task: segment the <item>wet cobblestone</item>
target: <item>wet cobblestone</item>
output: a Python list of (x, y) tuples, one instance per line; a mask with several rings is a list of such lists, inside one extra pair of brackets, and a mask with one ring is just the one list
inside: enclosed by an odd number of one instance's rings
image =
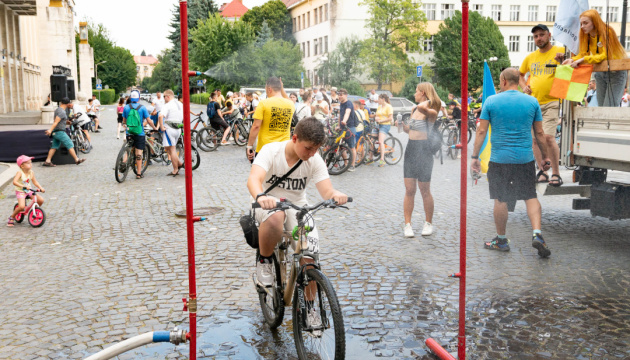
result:
[[(188, 293), (185, 221), (174, 215), (185, 206), (183, 177), (165, 177), (170, 168), (153, 164), (142, 181), (130, 178), (122, 184), (115, 183), (112, 168), (121, 142), (114, 139), (115, 117), (111, 108), (104, 113), (103, 133), (93, 135), (95, 149), (82, 166), (34, 167), (38, 178), (45, 187), (47, 222), (42, 228), (31, 228), (26, 222), (11, 229), (0, 226), (0, 359), (80, 359), (118, 341), (146, 332), (188, 326), (187, 313), (182, 312), (182, 300)], [(511, 215), (508, 228), (512, 251), (508, 253), (487, 252), (480, 242), (494, 236), (491, 204), (484, 181), (469, 189), (467, 309), (467, 351), (470, 359), (630, 359), (630, 308), (627, 304), (630, 278), (630, 222), (591, 218), (587, 212), (571, 211), (571, 196), (540, 199), (543, 206), (543, 232), (553, 253), (549, 259), (539, 259), (531, 245), (529, 224), (522, 202)], [(431, 336), (453, 354), (457, 351), (458, 281), (447, 277), (459, 269), (459, 163), (445, 158), (444, 166), (435, 162), (432, 189), (436, 203), (435, 235), (410, 239), (402, 238), (402, 163), (388, 167), (365, 166), (332, 179), (336, 187), (356, 198), (350, 210), (322, 211), (315, 216), (321, 235), (323, 269), (334, 284), (344, 313), (349, 359), (387, 358), (402, 359), (432, 359), (423, 341)], [(244, 243), (237, 219), (248, 207), (245, 183), (249, 168), (241, 147), (229, 146), (212, 153), (201, 153), (201, 167), (194, 172), (195, 207), (220, 207), (225, 209), (195, 227), (199, 312), (199, 359), (295, 359), (289, 308), (283, 325), (274, 333), (264, 326), (252, 280), (254, 252)], [(158, 344), (122, 356), (118, 359), (187, 359), (188, 347)], [(10, 186), (1, 191), (0, 207), (7, 213), (16, 199)], [(413, 225), (418, 234), (423, 217), (418, 193)], [(309, 198), (318, 199), (315, 189), (309, 189)]]

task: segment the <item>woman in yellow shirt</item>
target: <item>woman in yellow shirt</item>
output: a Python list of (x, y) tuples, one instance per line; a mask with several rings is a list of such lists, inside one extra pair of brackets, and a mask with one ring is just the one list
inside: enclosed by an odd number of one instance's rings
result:
[[(390, 103), (389, 98), (386, 94), (380, 94), (378, 98), (378, 107), (375, 114), (375, 120), (379, 128), (379, 132), (378, 139), (380, 149), (384, 149), (384, 141), (391, 127), (393, 119), (393, 108)], [(384, 151), (381, 151), (380, 156), (379, 167), (383, 167), (385, 165), (384, 158)]]
[[(627, 58), (626, 53), (617, 36), (614, 30), (605, 24), (596, 10), (591, 9), (583, 12), (580, 16), (580, 24), (581, 30), (579, 35), (580, 53), (564, 61), (563, 64), (569, 64), (573, 67), (577, 67), (580, 63), (597, 64), (609, 59), (618, 59)], [(627, 71), (595, 72), (597, 102), (599, 106), (610, 107), (618, 107), (620, 106), (627, 78)]]

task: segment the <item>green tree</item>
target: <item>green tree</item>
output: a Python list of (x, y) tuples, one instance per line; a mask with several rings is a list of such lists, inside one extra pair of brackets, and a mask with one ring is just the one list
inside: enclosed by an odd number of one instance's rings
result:
[(166, 89), (171, 89), (176, 92), (179, 92), (181, 85), (181, 70), (177, 71), (181, 68), (181, 62), (179, 67), (177, 67), (177, 61), (171, 49), (163, 50), (163, 53), (158, 55), (159, 62), (154, 69), (152, 73), (151, 81), (149, 84), (149, 91), (152, 92), (163, 91)]
[(365, 26), (368, 32), (368, 37), (365, 41), (361, 54), (371, 79), (375, 80), (379, 90), (386, 83), (402, 80), (413, 70), (408, 60), (407, 51), (413, 52), (420, 51), (420, 40), (424, 37), (428, 36), (425, 30), (426, 26), (426, 18), (424, 13), (413, 0), (364, 0), (359, 4), (367, 7), (369, 16)]
[(431, 79), (434, 75), (434, 73), (432, 69), (425, 65), (423, 72), (423, 76), (422, 80), (415, 75), (410, 75), (405, 79), (405, 83), (398, 96), (406, 98), (415, 103), (415, 94), (417, 86), (421, 81), (427, 81), (427, 79)]
[(263, 21), (263, 23), (260, 31), (257, 36), (256, 41), (256, 46), (261, 47), (266, 43), (271, 40), (273, 40), (273, 34), (266, 21)]
[(264, 21), (266, 22), (269, 28), (272, 29), (274, 39), (295, 42), (292, 32), (292, 21), (286, 6), (282, 0), (271, 0), (260, 6), (256, 6), (245, 13), (241, 18), (241, 20), (251, 25), (257, 35), (262, 29)]
[(350, 81), (341, 82), (338, 87), (338, 88), (342, 88), (347, 90), (350, 95), (364, 96), (366, 91), (362, 88), (360, 83), (356, 80), (348, 80)]
[[(208, 18), (219, 11), (214, 0), (188, 0), (188, 30), (190, 31), (195, 28), (200, 20), (204, 20)], [(168, 37), (174, 46), (173, 50), (181, 51), (180, 46), (181, 33), (180, 30), (180, 8), (179, 4), (175, 4), (172, 11), (173, 15), (170, 25), (172, 30)], [(191, 41), (189, 37), (189, 42)]]
[(140, 55), (141, 56), (146, 56), (146, 53), (144, 49), (143, 49)]
[(329, 53), (326, 60), (324, 60), (318, 68), (318, 73), (324, 83), (335, 85), (353, 80), (362, 72), (361, 60), (360, 55), (363, 43), (355, 36), (344, 38), (339, 42), (335, 50)]
[[(468, 84), (468, 90), (471, 91), (481, 86), (483, 82), (483, 60), (492, 57), (497, 57), (498, 61), (488, 63), (493, 74), (498, 74), (502, 68), (510, 66), (510, 61), (508, 55), (508, 50), (504, 43), (504, 39), (495, 22), (489, 17), (482, 17), (478, 12), (469, 12), (469, 59), (473, 62), (469, 63)], [(439, 26), (439, 30), (433, 39), (434, 52), (433, 65), (436, 70), (439, 83), (450, 91), (457, 94), (461, 93), (461, 27), (462, 15), (460, 11), (456, 11), (453, 17), (447, 19)], [(498, 86), (498, 76), (494, 76), (494, 82)]]
[(249, 24), (242, 21), (226, 21), (218, 13), (204, 21), (200, 21), (195, 29), (191, 31), (192, 44), (190, 54), (190, 60), (194, 67), (202, 71), (210, 68), (224, 59), (230, 57), (231, 54), (240, 48), (254, 41), (254, 32)]

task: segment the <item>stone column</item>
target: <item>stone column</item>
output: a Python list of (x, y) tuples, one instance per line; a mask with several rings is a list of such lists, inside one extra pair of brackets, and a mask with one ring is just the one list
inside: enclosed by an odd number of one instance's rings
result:
[(18, 15), (12, 14), (11, 18), (12, 20), (13, 43), (15, 66), (16, 92), (17, 98), (17, 102), (16, 111), (25, 110), (23, 107), (24, 103), (24, 92), (21, 74), (23, 66), (23, 63), (21, 59), (21, 52), (18, 46), (19, 32), (19, 26), (15, 26), (18, 21)]
[(79, 60), (79, 65), (80, 73), (79, 84), (80, 92), (76, 95), (81, 104), (87, 104), (87, 100), (92, 98), (92, 91), (91, 80), (94, 76), (94, 59), (93, 48), (89, 47), (88, 38), (87, 22), (79, 22), (80, 27)]
[(10, 55), (12, 50), (11, 51), (11, 46), (9, 26), (9, 11), (6, 5), (3, 5), (4, 14), (5, 20), (5, 42), (7, 66), (7, 76), (8, 74), (9, 93), (7, 99), (9, 103), (9, 106), (6, 112), (14, 112), (14, 105), (13, 96), (15, 95), (13, 89), (13, 80), (12, 71), (11, 67), (13, 63), (13, 60)]

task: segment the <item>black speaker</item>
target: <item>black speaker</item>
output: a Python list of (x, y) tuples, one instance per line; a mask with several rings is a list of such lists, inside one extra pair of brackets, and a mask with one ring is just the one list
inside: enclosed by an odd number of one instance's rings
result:
[(67, 91), (67, 77), (64, 75), (54, 74), (50, 76), (51, 92), (51, 101), (56, 102), (60, 102), (63, 98), (68, 96)]
[(75, 93), (74, 79), (68, 78), (66, 83), (67, 87), (67, 97), (71, 100), (76, 100)]

